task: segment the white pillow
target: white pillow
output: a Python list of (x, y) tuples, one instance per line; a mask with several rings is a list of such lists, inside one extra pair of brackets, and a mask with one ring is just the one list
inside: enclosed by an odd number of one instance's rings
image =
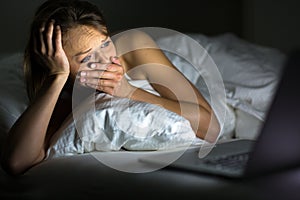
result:
[(104, 93), (96, 94), (96, 107), (94, 97), (86, 101), (79, 106), (56, 134), (52, 142), (52, 146), (48, 152), (48, 157), (56, 157), (64, 155), (71, 155), (95, 151), (115, 151), (123, 149), (132, 150), (162, 150), (180, 147), (187, 147), (195, 142), (201, 142), (201, 140), (196, 138), (194, 133), (188, 120), (179, 115), (159, 106), (143, 102), (135, 101), (124, 98), (116, 98)]
[(277, 49), (276, 49), (251, 43), (238, 37), (230, 33), (228, 33), (213, 37), (200, 36), (196, 34), (191, 34), (191, 36), (205, 48), (216, 64), (221, 74), (224, 81), (226, 91), (227, 101), (230, 105), (237, 109), (239, 109), (261, 120), (265, 119), (268, 108), (276, 89), (283, 64), (287, 56)]
[(206, 46), (210, 54), (216, 63), (222, 75), (226, 89), (227, 103), (235, 108), (236, 120), (235, 137), (237, 138), (256, 139), (267, 115), (267, 112), (274, 95), (281, 74), (281, 70), (287, 56), (277, 49), (265, 46), (261, 46), (253, 43), (250, 43), (232, 34), (225, 34), (220, 36), (212, 38), (210, 40)]
[(22, 53), (15, 53), (5, 57), (0, 60), (0, 91), (1, 95), (0, 100), (0, 126), (1, 136), (4, 137), (14, 123), (21, 114), (26, 108), (28, 104), (29, 100), (28, 99), (24, 82), (23, 70), (22, 63), (23, 57)]
[[(208, 53), (215, 63), (223, 79), (226, 92), (226, 102), (229, 107), (226, 107), (226, 116), (224, 126), (227, 132), (224, 129), (224, 136), (232, 136), (232, 125), (235, 125), (234, 129), (235, 133), (234, 137), (245, 138), (255, 138), (260, 127), (266, 116), (267, 111), (277, 86), (282, 66), (286, 57), (283, 53), (276, 49), (257, 45), (246, 41), (230, 33), (220, 35), (212, 37), (193, 33), (195, 34), (186, 34), (202, 46)], [(180, 34), (159, 39), (158, 43), (171, 49), (175, 49), (188, 55), (193, 55), (193, 59), (199, 59), (199, 63), (205, 66), (205, 60), (201, 51), (196, 52), (189, 39)], [(188, 79), (207, 97), (209, 94), (201, 74), (201, 69), (195, 70), (191, 64), (184, 59), (167, 52), (166, 53), (167, 56)], [(246, 130), (246, 127), (251, 127), (252, 131)], [(250, 118), (253, 120), (246, 120)]]

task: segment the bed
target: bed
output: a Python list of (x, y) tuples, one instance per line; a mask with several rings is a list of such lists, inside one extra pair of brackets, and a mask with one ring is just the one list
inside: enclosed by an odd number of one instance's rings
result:
[[(220, 193), (223, 198), (233, 198), (243, 194), (243, 199), (252, 198), (257, 188), (249, 189), (238, 183), (229, 183), (222, 179), (203, 176), (200, 178), (192, 173), (175, 170), (162, 165), (158, 168), (152, 168), (143, 163), (139, 163), (139, 158), (147, 154), (156, 153), (165, 150), (153, 151), (140, 151), (131, 146), (134, 151), (108, 148), (104, 150), (94, 149), (89, 153), (76, 153), (51, 157), (40, 164), (32, 168), (22, 176), (13, 178), (0, 169), (0, 193), (1, 199), (55, 199), (59, 198), (84, 199), (113, 197), (126, 198), (172, 198), (219, 197)], [(250, 139), (255, 140), (263, 123), (270, 103), (280, 76), (281, 68), (286, 56), (280, 50), (247, 42), (233, 33), (226, 33), (213, 36), (208, 36), (203, 34), (171, 32), (173, 34), (152, 35), (175, 66), (203, 93), (207, 92), (207, 87), (203, 87), (205, 80), (201, 78), (202, 73), (195, 73), (196, 68), (191, 67), (194, 61), (204, 65), (207, 59), (203, 59), (202, 53), (194, 50), (195, 44), (203, 48), (200, 52), (205, 52), (216, 66), (224, 84), (224, 100), (223, 104), (225, 112), (223, 120), (223, 131), (217, 142), (223, 142), (240, 139)], [(1, 72), (0, 77), (0, 108), (0, 142), (3, 143), (9, 129), (28, 104), (22, 72), (22, 52), (15, 52), (8, 55), (1, 55), (0, 68)], [(179, 49), (175, 46), (180, 46), (180, 53), (187, 56), (178, 56), (168, 49)], [(192, 144), (187, 148), (199, 148), (198, 144)], [(148, 126), (156, 126), (155, 121)], [(176, 145), (171, 150), (177, 149)]]

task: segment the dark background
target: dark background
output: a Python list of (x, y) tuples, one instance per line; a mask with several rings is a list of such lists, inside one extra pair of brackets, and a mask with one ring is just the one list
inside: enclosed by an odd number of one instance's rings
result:
[[(300, 1), (296, 0), (279, 0), (275, 1), (269, 0), (184, 0), (180, 1), (168, 0), (152, 0), (148, 1), (142, 0), (90, 0), (99, 6), (105, 15), (108, 25), (112, 32), (131, 28), (152, 26), (173, 29), (184, 33), (193, 32), (209, 35), (221, 34), (227, 32), (231, 32), (251, 42), (271, 47), (277, 48), (285, 52), (288, 52), (296, 47), (300, 46)], [(1, 13), (0, 14), (1, 29), (0, 36), (0, 54), (18, 51), (23, 51), (28, 36), (28, 32), (34, 11), (45, 0), (4, 0), (0, 2)]]

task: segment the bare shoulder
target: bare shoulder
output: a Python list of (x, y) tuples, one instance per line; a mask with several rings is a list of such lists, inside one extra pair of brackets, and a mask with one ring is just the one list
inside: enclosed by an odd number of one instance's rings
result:
[[(122, 64), (126, 71), (132, 78), (141, 79), (148, 79), (150, 80), (152, 76), (156, 74), (159, 69), (165, 66), (172, 67), (170, 68), (176, 69), (156, 43), (154, 39), (150, 35), (145, 32), (138, 30), (130, 30), (122, 33), (116, 36), (113, 40), (116, 46), (117, 54), (120, 58), (122, 60)], [(164, 74), (164, 69), (161, 73)], [(131, 69), (135, 68), (135, 70)]]
[(132, 51), (151, 48), (158, 49), (158, 47), (154, 40), (148, 34), (143, 31), (135, 29), (131, 29), (133, 30), (128, 30), (117, 34), (113, 36), (112, 37), (112, 41), (113, 39), (117, 52), (117, 54), (120, 56)]

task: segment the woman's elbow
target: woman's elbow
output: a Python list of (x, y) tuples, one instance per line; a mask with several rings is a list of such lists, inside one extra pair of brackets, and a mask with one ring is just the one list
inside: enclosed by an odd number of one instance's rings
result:
[(214, 123), (211, 125), (206, 133), (205, 138), (204, 136), (204, 140), (211, 143), (215, 143), (219, 137), (221, 129), (220, 130), (220, 126), (218, 122)]
[(1, 166), (4, 171), (9, 174), (12, 175), (16, 176), (17, 175), (21, 175), (26, 169), (21, 163), (18, 159), (8, 158), (2, 158), (1, 161)]
[(219, 136), (221, 132), (221, 128), (220, 124), (217, 119), (215, 115), (213, 114), (209, 122), (205, 128), (201, 130), (202, 129), (198, 129), (197, 133), (196, 131), (196, 136), (202, 139), (203, 139), (208, 142), (212, 143), (216, 142), (219, 137)]
[(15, 176), (21, 175), (24, 173), (30, 168), (38, 163), (42, 161), (44, 156), (41, 154), (37, 159), (32, 162), (33, 161), (28, 160), (24, 160), (24, 157), (10, 156), (1, 156), (1, 165), (2, 169), (6, 171), (6, 173)]

